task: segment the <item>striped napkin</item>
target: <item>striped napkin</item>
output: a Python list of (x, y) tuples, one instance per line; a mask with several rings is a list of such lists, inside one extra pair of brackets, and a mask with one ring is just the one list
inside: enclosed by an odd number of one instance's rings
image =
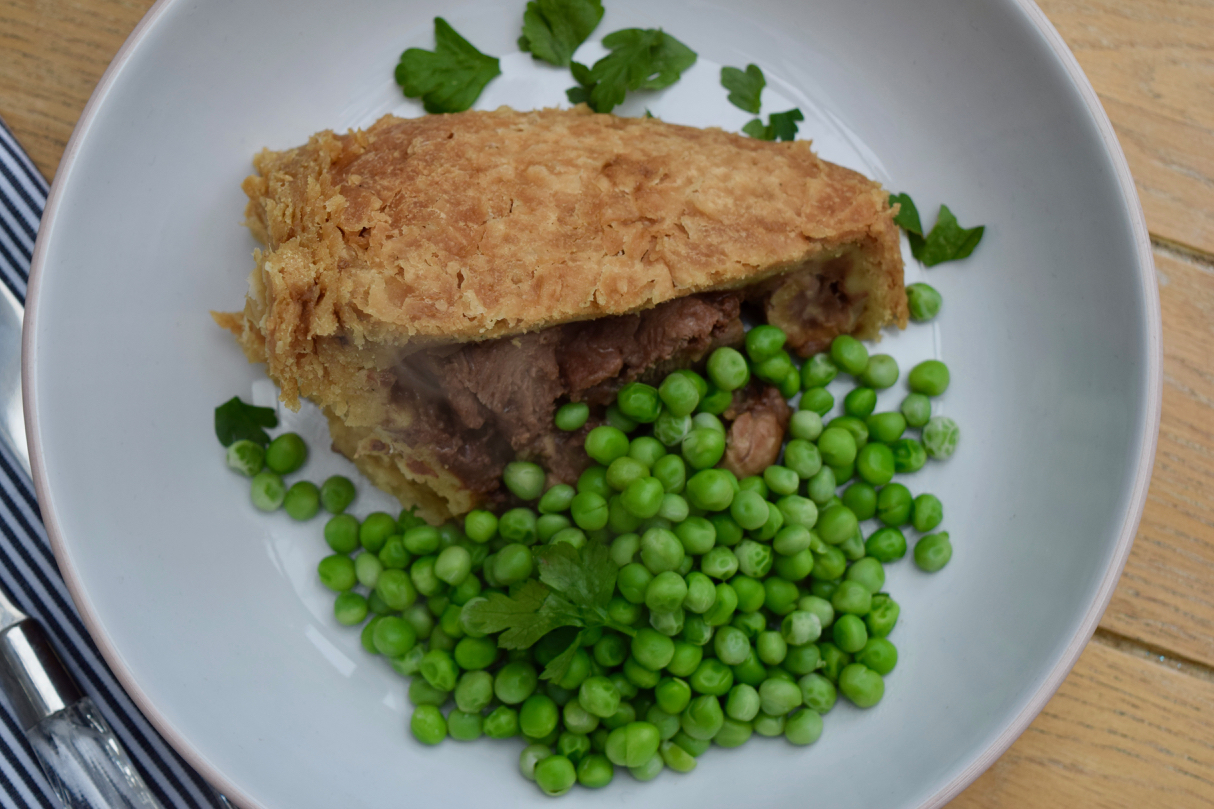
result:
[[(166, 809), (221, 806), (206, 782), (169, 747), (129, 698), (107, 666), (87, 632), (61, 578), (48, 543), (31, 482), (16, 459), (0, 445), (0, 584), (17, 607), (42, 622), (64, 663), (81, 688), (101, 710), (152, 791)], [(47, 185), (4, 124), (0, 120), (0, 281), (23, 304), (36, 232), (47, 197)], [(9, 705), (0, 698), (0, 807), (60, 809), (61, 805), (50, 790)], [(17, 351), (20, 347), (4, 345), (1, 351)]]

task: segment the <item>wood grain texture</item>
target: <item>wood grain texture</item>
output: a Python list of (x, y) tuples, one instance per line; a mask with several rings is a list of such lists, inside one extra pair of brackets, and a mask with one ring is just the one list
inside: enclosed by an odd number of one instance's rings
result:
[(152, 3), (152, 0), (0, 0), (0, 116), (15, 134), (46, 179), (52, 178), (72, 131), (87, 100), (118, 49)]
[[(1214, 600), (1214, 262), (1214, 0), (1041, 0), (1041, 5), (1076, 54), (1107, 109), (1134, 173), (1152, 234), (1159, 240), (1193, 248), (1196, 257), (1161, 246), (1156, 252), (1165, 331), (1165, 391), (1160, 446), (1144, 518), (1125, 573), (1098, 633), (1057, 695), (1006, 755), (950, 805), (954, 809), (1011, 809), (1015, 807), (1214, 807)], [(49, 179), (54, 173), (79, 114), (106, 66), (153, 0), (0, 0), (0, 113)]]
[(1214, 683), (1175, 671), (1159, 663), (1094, 642), (1088, 646), (1065, 683), (1030, 727), (987, 772), (949, 805), (949, 809), (1070, 809), (1079, 807), (1109, 809), (1185, 809), (1214, 806), (1214, 753), (1210, 730), (1214, 722)]
[(1154, 235), (1208, 253), (1214, 253), (1214, 3), (1209, 0), (1040, 0), (1039, 4), (1072, 49), (1107, 110), (1125, 153), (1140, 193), (1149, 228)]
[(1122, 578), (1100, 626), (1182, 657), (1214, 667), (1214, 265), (1157, 248), (1155, 252), (1164, 328), (1164, 388), (1162, 418), (1155, 467), (1142, 522)]

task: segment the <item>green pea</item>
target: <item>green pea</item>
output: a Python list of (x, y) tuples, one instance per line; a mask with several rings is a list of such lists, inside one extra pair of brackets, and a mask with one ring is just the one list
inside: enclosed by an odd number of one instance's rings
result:
[(884, 638), (869, 638), (863, 649), (856, 653), (855, 660), (882, 676), (888, 675), (896, 666), (898, 655), (897, 650), (893, 643)]
[(778, 616), (787, 614), (795, 609), (796, 603), (800, 595), (798, 588), (794, 583), (775, 577), (764, 580), (763, 585), (765, 595), (764, 606), (770, 611)]
[(745, 358), (737, 350), (727, 347), (721, 347), (714, 350), (707, 361), (707, 373), (712, 384), (722, 391), (732, 391), (742, 387), (749, 381), (750, 371)]
[(449, 585), (458, 586), (467, 578), (471, 571), (472, 563), (470, 554), (465, 548), (454, 545), (443, 550), (438, 556), (435, 562), (434, 569), (436, 577)]
[(767, 665), (779, 665), (786, 657), (788, 649), (787, 643), (779, 632), (767, 630), (760, 633), (755, 640), (755, 650), (760, 660)]
[(821, 641), (818, 645), (823, 664), (820, 673), (833, 682), (837, 682), (839, 674), (844, 667), (852, 662), (852, 658), (850, 654), (838, 648), (835, 644)]
[(281, 475), (289, 474), (301, 468), (305, 462), (308, 454), (307, 446), (303, 440), (298, 434), (292, 432), (282, 434), (273, 439), (267, 447), (265, 454), (265, 465), (272, 471)]
[(447, 735), (447, 722), (439, 708), (431, 705), (422, 705), (415, 708), (411, 716), (410, 723), (411, 732), (418, 741), (428, 745), (434, 745), (440, 743)]
[(787, 718), (783, 715), (771, 715), (761, 711), (753, 723), (754, 732), (767, 737), (775, 737), (783, 734)]
[(757, 611), (765, 605), (767, 593), (763, 583), (758, 580), (747, 575), (739, 575), (731, 579), (729, 583), (731, 587), (735, 592), (737, 597), (737, 607), (741, 612), (748, 613)]
[(357, 579), (355, 562), (347, 556), (334, 554), (323, 558), (318, 565), (318, 573), (322, 584), (332, 590), (339, 592), (350, 590), (357, 583)]
[(905, 557), (907, 549), (907, 542), (902, 532), (897, 527), (884, 527), (873, 533), (865, 542), (865, 551), (868, 556), (882, 563), (889, 563)]
[(591, 752), (592, 744), (589, 735), (570, 733), (566, 731), (559, 734), (557, 742), (556, 752), (568, 758), (573, 762), (578, 763)]
[(746, 352), (752, 361), (758, 363), (777, 355), (783, 348), (786, 340), (786, 336), (783, 330), (775, 326), (763, 324), (755, 327), (746, 332), (745, 343)]
[(659, 396), (668, 411), (677, 417), (689, 416), (697, 407), (701, 394), (693, 380), (681, 373), (672, 373), (665, 378), (658, 389)]
[(334, 475), (325, 480), (319, 491), (320, 501), (326, 511), (332, 514), (341, 514), (354, 501), (356, 494), (355, 486), (348, 478), (338, 475)]
[(313, 481), (301, 480), (292, 485), (283, 498), (283, 509), (292, 520), (310, 520), (320, 512), (320, 492)]
[(891, 446), (894, 458), (895, 472), (899, 474), (916, 472), (926, 463), (927, 453), (923, 444), (919, 440), (908, 438), (896, 440)]
[(906, 286), (909, 312), (911, 319), (917, 322), (926, 322), (932, 320), (938, 313), (942, 303), (942, 298), (939, 292), (926, 283), (915, 283)]
[[(754, 365), (754, 375), (764, 381), (774, 384), (781, 385), (790, 373), (795, 373), (796, 369), (786, 351), (782, 351)], [(799, 374), (797, 381), (799, 390)]]
[(568, 701), (562, 709), (562, 718), (566, 729), (571, 732), (588, 734), (594, 731), (600, 723), (600, 718), (586, 710), (581, 704), (579, 700), (575, 698)]
[(624, 415), (637, 422), (647, 424), (656, 421), (661, 411), (661, 401), (657, 390), (651, 386), (640, 382), (633, 382), (624, 386), (617, 395), (617, 406)]
[(359, 528), (359, 541), (363, 548), (372, 553), (378, 553), (383, 547), (389, 537), (398, 533), (397, 520), (385, 512), (374, 512), (364, 519)]
[(527, 662), (517, 661), (509, 663), (497, 672), (494, 681), (494, 693), (500, 701), (508, 705), (514, 705), (522, 702), (533, 693), (538, 682), (538, 676), (534, 667)]
[(899, 376), (899, 368), (893, 357), (883, 354), (870, 356), (864, 371), (860, 374), (859, 381), (867, 387), (882, 390), (894, 386)]
[(795, 555), (810, 548), (813, 538), (813, 532), (801, 525), (790, 525), (781, 529), (773, 540), (772, 547), (777, 554), (788, 556)]
[(486, 638), (463, 637), (457, 644), (453, 652), (453, 657), (460, 668), (466, 671), (477, 671), (487, 668), (495, 662), (498, 650), (495, 642)]
[(734, 497), (730, 506), (730, 513), (733, 518), (744, 530), (755, 530), (761, 527), (767, 522), (771, 508), (762, 495), (755, 491), (749, 491), (743, 490)]
[(704, 469), (695, 473), (687, 483), (686, 496), (690, 506), (708, 511), (722, 511), (729, 508), (734, 498), (734, 486), (728, 471), (718, 469)]
[(929, 534), (919, 539), (914, 548), (914, 557), (916, 565), (922, 570), (929, 573), (939, 571), (951, 560), (952, 548), (948, 532), (941, 532), (936, 534)]
[(577, 430), (584, 426), (589, 417), (589, 406), (583, 402), (569, 402), (558, 408), (554, 417), (554, 423), (557, 428), (563, 431), (572, 432)]
[(652, 611), (660, 613), (671, 613), (679, 609), (686, 598), (688, 593), (687, 585), (683, 577), (673, 570), (667, 570), (656, 575), (648, 584), (645, 591), (645, 604)]
[(861, 374), (867, 366), (868, 360), (868, 352), (864, 345), (849, 335), (838, 335), (832, 342), (830, 349), (830, 357), (838, 368), (854, 376)]
[(869, 431), (864, 419), (846, 415), (831, 420), (827, 425), (827, 429), (839, 429), (847, 431), (852, 435), (857, 451), (865, 446), (869, 440)]
[(844, 652), (853, 653), (862, 649), (867, 641), (867, 629), (862, 619), (856, 615), (850, 614), (844, 614), (837, 619), (832, 628), (832, 638), (835, 644)]
[(802, 385), (803, 390), (824, 387), (838, 375), (838, 367), (827, 353), (818, 353), (805, 362), (801, 369)]
[(830, 679), (820, 673), (807, 673), (798, 680), (798, 685), (802, 693), (803, 702), (806, 707), (820, 714), (828, 712), (835, 704), (837, 700), (836, 688)]
[[(546, 737), (557, 727), (559, 719), (559, 709), (551, 698), (545, 695), (533, 694), (524, 701), (519, 711), (519, 723), (520, 729), (524, 735), (530, 738), (540, 739)], [(615, 687), (610, 687), (613, 692)]]
[(543, 469), (538, 464), (520, 461), (515, 461), (508, 464), (503, 471), (502, 480), (508, 490), (522, 500), (533, 500), (538, 498), (543, 491), (545, 476)]
[(785, 737), (789, 742), (802, 746), (812, 744), (820, 738), (823, 730), (823, 721), (820, 714), (808, 708), (803, 708), (796, 711), (786, 719), (785, 730)]
[(844, 411), (846, 415), (861, 418), (871, 415), (875, 409), (877, 401), (877, 393), (870, 387), (857, 387), (846, 395), (844, 401)]
[(717, 696), (706, 694), (693, 699), (683, 713), (681, 719), (683, 731), (686, 735), (694, 739), (705, 740), (712, 739), (720, 730), (724, 722), (724, 715)]
[(817, 613), (797, 609), (787, 614), (781, 623), (780, 634), (789, 646), (802, 646), (817, 641), (822, 631), (822, 624)]
[(578, 783), (585, 787), (595, 789), (603, 787), (610, 783), (614, 775), (614, 767), (608, 758), (604, 755), (596, 753), (587, 756), (580, 761), (577, 766), (577, 777)]
[(281, 477), (276, 472), (266, 470), (255, 474), (250, 483), (250, 494), (252, 502), (257, 509), (266, 512), (272, 512), (281, 507), (285, 499), (286, 489)]
[[(687, 677), (696, 669), (703, 657), (702, 644), (691, 642), (700, 638), (695, 632), (689, 633), (685, 624), (682, 640), (675, 641), (674, 653), (666, 668), (670, 673), (680, 677)], [(701, 616), (694, 615), (689, 617), (698, 619), (702, 625), (703, 620)], [(707, 643), (708, 637), (703, 642)]]
[(774, 561), (772, 547), (747, 539), (740, 543), (734, 550), (735, 555), (738, 561), (738, 568), (744, 575), (755, 578), (761, 578), (767, 575), (771, 568)]
[(355, 559), (355, 572), (359, 583), (370, 590), (374, 589), (384, 568), (382, 563), (375, 554), (361, 553)]
[(782, 666), (791, 673), (797, 676), (808, 674), (816, 670), (821, 663), (821, 657), (817, 646), (813, 642), (797, 646), (790, 646)]
[(807, 548), (792, 555), (779, 555), (774, 558), (773, 570), (778, 577), (789, 582), (799, 582), (809, 576), (813, 569), (814, 561), (811, 551)]
[[(586, 454), (603, 466), (609, 465), (614, 460), (627, 454), (629, 446), (627, 435), (621, 430), (609, 425), (601, 425), (591, 430), (587, 435), (584, 444)], [(581, 480), (577, 490), (582, 491)]]
[(665, 493), (681, 493), (684, 489), (686, 482), (686, 468), (683, 460), (679, 455), (670, 454), (659, 458), (652, 467), (652, 476), (661, 482)]
[(890, 483), (882, 488), (878, 493), (877, 510), (877, 518), (886, 525), (893, 527), (904, 525), (908, 523), (913, 505), (913, 498), (906, 487), (898, 483)]
[(758, 688), (761, 711), (772, 716), (781, 716), (785, 715), (802, 704), (802, 695), (799, 687), (794, 683), (783, 680), (767, 679)]
[(942, 460), (951, 457), (955, 452), (959, 437), (959, 428), (955, 421), (947, 417), (938, 416), (931, 418), (923, 430), (922, 435), (923, 445), (928, 456)]
[(535, 781), (535, 769), (539, 762), (553, 754), (552, 750), (547, 745), (539, 744), (529, 744), (520, 752), (519, 766), (520, 772), (527, 780)]
[(752, 475), (738, 481), (738, 492), (751, 492), (756, 493), (762, 498), (766, 498), (769, 494), (769, 490), (765, 480), (759, 475)]
[(741, 683), (733, 686), (729, 692), (725, 707), (725, 714), (733, 719), (744, 722), (753, 720), (759, 713), (761, 702), (758, 692), (752, 685)]
[(536, 784), (547, 796), (559, 796), (568, 792), (577, 781), (576, 770), (572, 761), (563, 755), (551, 755), (541, 760), (536, 764), (534, 772)]
[(326, 542), (335, 553), (342, 554), (349, 554), (355, 551), (359, 546), (358, 536), (359, 524), (357, 519), (347, 514), (340, 514), (328, 519), (324, 529), (324, 535)]
[(654, 575), (643, 565), (638, 563), (630, 563), (621, 568), (617, 576), (617, 586), (622, 596), (629, 602), (633, 604), (644, 604), (646, 590)]
[(907, 426), (907, 421), (901, 412), (884, 412), (871, 414), (865, 420), (871, 439), (886, 444), (891, 444), (901, 438)]
[(642, 563), (655, 575), (665, 572), (677, 570), (684, 561), (685, 553), (683, 545), (675, 533), (667, 529), (655, 527), (645, 531), (640, 540), (640, 554)]
[(790, 359), (785, 376), (781, 379), (774, 382), (784, 399), (791, 399), (797, 395), (801, 389), (801, 379), (800, 372)]
[(788, 495), (795, 494), (798, 489), (800, 481), (798, 473), (787, 467), (773, 464), (764, 470), (763, 477), (771, 492), (777, 495)]
[(874, 706), (882, 699), (884, 692), (884, 684), (880, 675), (860, 663), (853, 663), (843, 668), (839, 676), (839, 690), (858, 707), (865, 708)]
[(931, 401), (929, 397), (920, 393), (912, 393), (904, 398), (900, 406), (900, 411), (905, 418), (907, 425), (911, 427), (920, 428), (927, 424), (931, 416)]
[[(425, 604), (410, 604), (401, 608), (403, 611), (402, 618), (412, 626), (417, 633), (419, 639), (424, 640), (429, 639), (435, 627), (435, 623), (433, 617)], [(387, 574), (383, 574), (381, 578), (377, 592), (383, 589)], [(408, 587), (412, 589), (412, 583), (410, 579)], [(416, 589), (412, 591), (416, 598)], [(406, 580), (409, 577), (405, 573)]]
[(575, 524), (580, 528), (587, 531), (592, 531), (600, 529), (606, 526), (609, 518), (609, 510), (607, 502), (604, 496), (593, 492), (581, 492), (573, 498), (570, 509), (570, 514)]
[(877, 492), (873, 486), (865, 482), (858, 482), (845, 489), (840, 501), (853, 512), (858, 520), (862, 521), (872, 518), (876, 512)]
[(707, 519), (712, 525), (716, 533), (715, 545), (727, 548), (735, 547), (742, 539), (744, 534), (742, 529), (727, 512), (707, 515)]
[(658, 479), (646, 476), (634, 479), (627, 486), (620, 495), (622, 505), (628, 512), (641, 519), (646, 519), (656, 516), (663, 503), (664, 488)]
[(824, 466), (808, 480), (807, 491), (808, 498), (821, 508), (835, 496), (837, 484), (833, 469)]
[(677, 416), (664, 408), (653, 426), (653, 436), (661, 442), (665, 447), (674, 447), (680, 444), (692, 430), (693, 424), (691, 417), (687, 415)]
[(518, 712), (507, 705), (500, 705), (486, 716), (483, 721), (483, 730), (485, 735), (491, 738), (500, 739), (511, 738), (519, 734)]
[(825, 463), (833, 467), (849, 464), (855, 460), (857, 452), (857, 443), (853, 434), (847, 430), (832, 426), (824, 430), (818, 441), (818, 448)]
[(851, 509), (844, 505), (832, 505), (822, 511), (817, 522), (816, 531), (823, 541), (832, 545), (840, 544), (854, 533), (858, 526), (858, 517)]
[(455, 687), (453, 697), (458, 709), (470, 713), (479, 713), (491, 703), (494, 697), (493, 688), (493, 676), (486, 671), (470, 671), (463, 674), (459, 679)]
[(845, 580), (839, 584), (831, 598), (831, 603), (836, 612), (862, 616), (870, 611), (872, 602), (872, 592), (862, 583), (851, 580)]
[(803, 392), (798, 406), (800, 410), (806, 410), (823, 416), (834, 407), (834, 397), (825, 387), (813, 387), (807, 389)]
[(856, 468), (863, 480), (875, 486), (883, 486), (893, 478), (895, 471), (895, 461), (893, 451), (884, 444), (872, 442), (865, 445), (859, 452), (856, 459)]
[(930, 531), (940, 524), (943, 516), (942, 505), (939, 499), (930, 494), (920, 494), (913, 501), (911, 522), (915, 530), (925, 533)]
[(362, 623), (368, 613), (368, 604), (366, 598), (360, 594), (349, 592), (343, 592), (336, 597), (334, 609), (335, 618), (341, 625), (352, 626)]
[(248, 439), (242, 439), (235, 442), (228, 447), (226, 455), (226, 462), (229, 467), (248, 477), (252, 477), (264, 469), (265, 451), (262, 446)]
[(908, 375), (908, 384), (912, 392), (934, 397), (942, 395), (948, 388), (950, 377), (949, 370), (945, 364), (937, 360), (927, 360), (916, 365)]
[(683, 440), (681, 446), (681, 452), (687, 464), (696, 470), (707, 470), (719, 463), (724, 454), (725, 448), (725, 435), (717, 430), (704, 428), (696, 428), (691, 430)]
[(450, 737), (458, 741), (472, 741), (480, 738), (483, 734), (482, 716), (478, 713), (468, 713), (454, 708), (447, 717), (448, 730)]

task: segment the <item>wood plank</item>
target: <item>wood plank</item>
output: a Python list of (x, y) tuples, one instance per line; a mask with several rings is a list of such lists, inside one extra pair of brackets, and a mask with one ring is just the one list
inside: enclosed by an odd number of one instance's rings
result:
[(1214, 667), (1214, 529), (1214, 265), (1195, 262), (1177, 254), (1156, 250), (1164, 331), (1164, 401), (1159, 445), (1146, 509), (1126, 569), (1100, 626), (1152, 646)]
[(46, 178), (52, 177), (82, 109), (110, 61), (153, 0), (0, 0), (0, 114)]
[(949, 805), (949, 809), (1067, 809), (1097, 807), (1104, 809), (1189, 808), (1214, 806), (1214, 748), (1211, 744), (1211, 728), (1214, 723), (1214, 682), (1170, 669), (1161, 663), (1091, 642), (1058, 693), (1014, 745), (985, 773)]
[(1040, 0), (1039, 4), (1071, 48), (1103, 102), (1124, 149), (1142, 200), (1149, 228), (1155, 236), (1208, 253), (1214, 253), (1214, 4), (1211, 0), (1155, 0), (1132, 2), (1125, 0)]

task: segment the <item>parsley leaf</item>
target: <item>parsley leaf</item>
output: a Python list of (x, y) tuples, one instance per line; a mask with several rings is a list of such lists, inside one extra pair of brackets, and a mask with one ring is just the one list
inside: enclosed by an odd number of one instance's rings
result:
[(549, 662), (540, 676), (543, 680), (558, 681), (564, 678), (570, 669), (577, 651), (590, 636), (590, 629), (583, 629), (576, 636), (565, 651)]
[(894, 223), (909, 233), (921, 236), (923, 232), (919, 214), (913, 201), (909, 195), (905, 193), (890, 195), (889, 202), (891, 207), (895, 204), (900, 204), (900, 211), (894, 218)]
[(524, 14), (523, 33), (518, 42), (520, 49), (557, 66), (569, 66), (573, 54), (599, 23), (604, 13), (601, 0), (533, 0), (528, 2)]
[(215, 409), (214, 422), (216, 435), (223, 446), (228, 446), (239, 440), (245, 439), (253, 441), (264, 447), (271, 441), (264, 429), (277, 427), (278, 421), (274, 408), (258, 407), (245, 403), (238, 397), (234, 397)]
[(936, 223), (926, 238), (911, 236), (912, 254), (929, 267), (945, 262), (963, 259), (971, 255), (983, 236), (985, 227), (981, 226), (968, 229), (962, 228), (947, 206), (941, 204)]
[(780, 140), (785, 141), (794, 140), (798, 130), (796, 122), (805, 120), (798, 107), (781, 113), (772, 113), (769, 117), (769, 124), (765, 125), (757, 118), (747, 123), (743, 128), (743, 132), (753, 138), (770, 141)]
[(925, 236), (917, 209), (908, 194), (890, 195), (890, 204), (901, 203), (901, 209), (893, 221), (907, 231), (913, 256), (929, 267), (945, 262), (963, 259), (971, 255), (984, 234), (985, 225), (967, 229), (960, 226), (955, 216), (946, 205), (941, 205), (936, 222), (931, 231)]
[(402, 55), (395, 71), (395, 78), (408, 98), (422, 97), (425, 110), (429, 113), (458, 112), (469, 109), (489, 82), (501, 73), (499, 59), (482, 53), (463, 38), (441, 17), (435, 17), (435, 51), (428, 51), (417, 48), (408, 48)]
[(730, 91), (728, 99), (735, 106), (743, 110), (758, 115), (761, 104), (760, 97), (766, 83), (761, 69), (756, 64), (749, 64), (744, 71), (734, 67), (722, 67), (720, 80), (723, 87)]
[(602, 45), (612, 51), (589, 68), (576, 62), (571, 63), (572, 74), (581, 87), (570, 88), (566, 94), (571, 103), (586, 103), (597, 112), (608, 112), (623, 101), (628, 91), (662, 89), (674, 83), (697, 60), (697, 54), (672, 36), (659, 29), (633, 29), (615, 31), (603, 38)]
[[(606, 545), (596, 542), (577, 550), (564, 543), (536, 548), (533, 552), (538, 568), (539, 581), (530, 580), (521, 586), (512, 597), (501, 593), (492, 593), (484, 599), (468, 603), (462, 616), (470, 628), (484, 634), (499, 632), (498, 645), (506, 649), (528, 648), (553, 630), (567, 626), (580, 627), (584, 632), (601, 627), (609, 627), (631, 636), (636, 631), (609, 619), (606, 608), (614, 589), (618, 570)], [(567, 671), (584, 635), (579, 633), (573, 644), (547, 666), (542, 676), (547, 679), (561, 679)]]

